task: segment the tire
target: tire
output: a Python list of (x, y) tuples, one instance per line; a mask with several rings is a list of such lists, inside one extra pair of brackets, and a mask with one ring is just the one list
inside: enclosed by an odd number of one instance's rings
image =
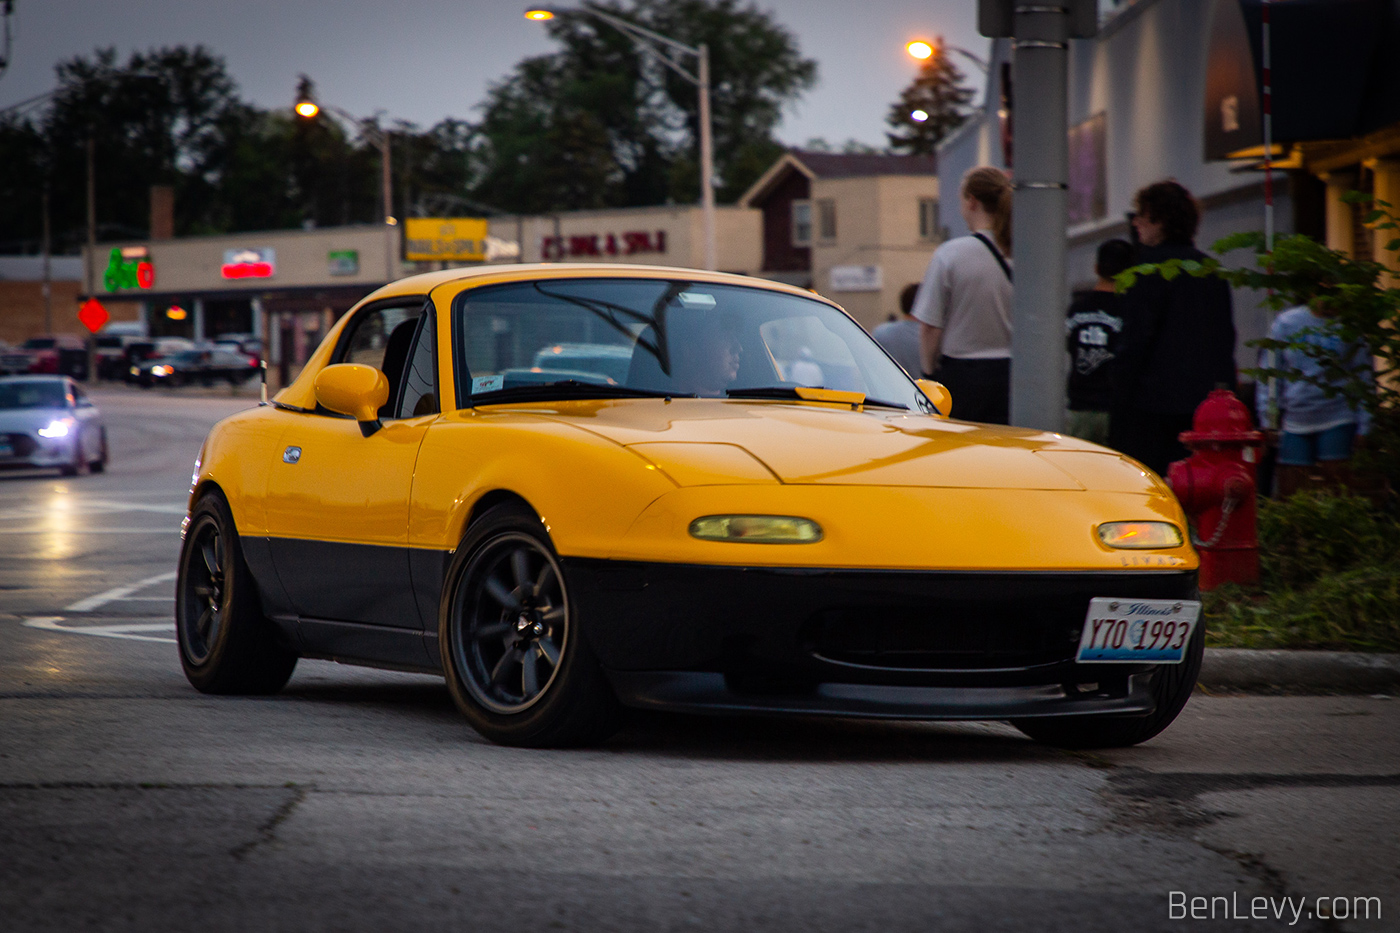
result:
[(243, 558), (239, 537), (227, 501), (219, 491), (210, 491), (195, 505), (182, 543), (176, 588), (176, 624), (181, 664), (190, 683), (201, 692), (212, 694), (275, 694), (287, 683), (297, 662), (297, 655), (282, 644), (273, 625), (262, 613), (253, 578)]
[(95, 474), (104, 472), (109, 458), (108, 437), (104, 426), (100, 431), (99, 457), (88, 464), (90, 472)]
[(1055, 717), (1012, 720), (1012, 725), (1037, 742), (1064, 749), (1100, 749), (1126, 747), (1141, 743), (1156, 736), (1171, 724), (1187, 703), (1198, 679), (1204, 652), (1205, 626), (1203, 620), (1193, 634), (1183, 662), (1173, 665), (1162, 665), (1154, 672), (1150, 690), (1156, 703), (1154, 712), (1144, 717), (1093, 716)]
[(539, 518), (520, 503), (507, 503), (492, 508), (471, 525), (449, 570), (440, 605), (439, 634), (444, 673), (454, 701), (473, 727), (485, 737), (503, 745), (530, 747), (580, 746), (601, 742), (616, 730), (621, 710), (599, 664), (581, 633), (576, 603), (572, 601), (559, 559)]

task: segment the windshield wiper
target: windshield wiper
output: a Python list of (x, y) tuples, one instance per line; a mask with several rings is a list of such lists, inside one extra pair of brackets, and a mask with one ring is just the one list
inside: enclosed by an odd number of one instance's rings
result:
[(485, 392), (474, 393), (470, 398), (471, 404), (497, 404), (521, 401), (608, 399), (615, 398), (695, 398), (692, 394), (642, 389), (625, 386), (594, 383), (571, 379), (545, 383), (524, 385)]
[[(726, 396), (730, 398), (743, 399), (767, 399), (804, 400), (794, 386), (764, 386), (726, 389)], [(876, 399), (866, 396), (860, 404), (864, 406), (876, 406), (904, 410), (908, 410), (908, 406), (898, 403)], [(809, 387), (819, 389), (825, 387)]]

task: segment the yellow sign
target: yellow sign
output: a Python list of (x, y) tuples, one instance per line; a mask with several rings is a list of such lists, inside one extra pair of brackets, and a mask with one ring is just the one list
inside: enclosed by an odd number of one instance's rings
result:
[(482, 261), (486, 259), (487, 220), (482, 218), (405, 218), (405, 259), (409, 261)]

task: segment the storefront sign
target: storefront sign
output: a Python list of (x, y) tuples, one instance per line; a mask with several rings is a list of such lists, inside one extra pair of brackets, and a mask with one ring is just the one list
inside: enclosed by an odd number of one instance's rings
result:
[(409, 261), (481, 261), (486, 259), (488, 221), (482, 218), (406, 218), (404, 223), (405, 259)]
[(103, 281), (107, 291), (112, 292), (133, 288), (149, 289), (153, 288), (155, 276), (154, 268), (149, 259), (147, 249), (143, 247), (114, 248), (109, 253), (109, 262), (103, 276)]
[(882, 267), (874, 265), (833, 266), (830, 271), (830, 287), (833, 292), (877, 292), (883, 289)]
[(221, 272), (224, 279), (269, 278), (275, 276), (275, 250), (271, 248), (247, 248), (225, 250)]
[(622, 233), (588, 234), (543, 238), (541, 252), (546, 261), (556, 261), (566, 258), (600, 258), (606, 256), (628, 256), (647, 253), (665, 253), (667, 249), (667, 235), (665, 230), (651, 231), (631, 231)]
[(359, 271), (359, 254), (357, 250), (334, 250), (328, 252), (329, 275), (336, 276), (356, 275)]

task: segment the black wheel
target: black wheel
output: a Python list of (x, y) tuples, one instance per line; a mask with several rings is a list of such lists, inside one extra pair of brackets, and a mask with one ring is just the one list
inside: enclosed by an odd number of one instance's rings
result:
[(213, 491), (201, 497), (192, 513), (182, 544), (176, 589), (176, 622), (181, 664), (190, 683), (202, 692), (214, 694), (270, 694), (281, 690), (291, 675), (298, 657), (281, 643), (274, 627), (262, 614), (254, 582), (244, 560), (239, 539), (228, 504), (221, 493)]
[(100, 473), (104, 472), (109, 458), (109, 452), (107, 434), (104, 426), (100, 431), (99, 454), (98, 458), (88, 463), (90, 472), (95, 473)]
[(493, 507), (470, 527), (448, 574), (441, 606), (439, 635), (445, 675), (456, 704), (479, 733), (501, 744), (535, 747), (580, 745), (601, 741), (615, 731), (619, 709), (615, 697), (582, 634), (559, 560), (539, 518), (522, 505), (511, 503)]
[(1012, 720), (1013, 725), (1032, 739), (1048, 745), (1069, 749), (1115, 748), (1136, 745), (1157, 735), (1171, 724), (1185, 706), (1196, 684), (1203, 659), (1205, 626), (1203, 621), (1193, 634), (1183, 661), (1179, 664), (1159, 666), (1152, 676), (1151, 691), (1156, 702), (1156, 711), (1144, 717), (1096, 716), (1058, 717)]

